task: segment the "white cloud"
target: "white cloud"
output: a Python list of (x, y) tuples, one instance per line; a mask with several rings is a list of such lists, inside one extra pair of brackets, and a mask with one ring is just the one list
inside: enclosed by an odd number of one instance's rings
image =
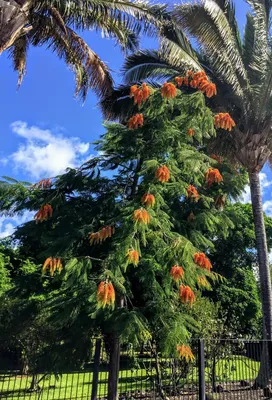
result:
[(14, 230), (15, 229), (13, 224), (11, 223), (5, 223), (5, 221), (4, 220), (2, 224), (0, 220), (0, 239), (7, 237), (13, 234)]
[(72, 167), (79, 166), (88, 157), (89, 144), (81, 141), (78, 137), (65, 137), (61, 134), (54, 135), (49, 129), (42, 129), (36, 126), (28, 126), (26, 122), (17, 121), (11, 124), (12, 132), (24, 139), (24, 143), (20, 143), (18, 150), (11, 154), (8, 158), (15, 169), (22, 170), (32, 178), (36, 179), (55, 176), (64, 172), (67, 167)]
[(272, 217), (272, 200), (268, 200), (264, 202), (263, 205), (263, 209), (266, 214), (271, 217)]
[(246, 185), (242, 196), (240, 198), (240, 202), (246, 204), (244, 203), (249, 203), (251, 202), (250, 187), (249, 185)]
[[(260, 178), (260, 182), (262, 194), (264, 194), (265, 190), (271, 185), (272, 185), (272, 180), (270, 181), (269, 181), (267, 176), (266, 173), (262, 172), (259, 174)], [(251, 203), (250, 186), (246, 184), (245, 189), (243, 194), (240, 198), (240, 201), (243, 203)]]
[(4, 166), (6, 166), (8, 162), (8, 159), (6, 158), (1, 158), (0, 160), (0, 164)]
[(1, 216), (0, 219), (0, 239), (4, 238), (13, 234), (15, 230), (16, 226), (20, 225), (32, 219), (33, 219), (35, 213), (30, 211), (26, 211), (21, 215), (17, 215), (13, 217), (7, 217)]
[(261, 186), (262, 190), (268, 187), (272, 184), (272, 181), (269, 181), (266, 174), (263, 172), (262, 172), (259, 174)]

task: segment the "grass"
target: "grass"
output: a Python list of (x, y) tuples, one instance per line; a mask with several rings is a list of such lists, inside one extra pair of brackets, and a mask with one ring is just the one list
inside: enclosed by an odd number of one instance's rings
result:
[(257, 375), (259, 368), (260, 363), (243, 356), (232, 356), (229, 361), (223, 360), (219, 360), (216, 365), (216, 372), (217, 380), (219, 381), (221, 380), (225, 382), (234, 382), (244, 380), (251, 381), (255, 379)]
[[(0, 399), (13, 400), (89, 400), (91, 396), (93, 372), (83, 371), (85, 372), (77, 372), (65, 373), (56, 378), (55, 376), (51, 375), (42, 380), (40, 384), (41, 390), (30, 394), (27, 390), (30, 386), (31, 382), (31, 377), (14, 375), (14, 374), (0, 375)], [(257, 374), (260, 363), (244, 357), (240, 357), (233, 356), (229, 361), (223, 360), (218, 361), (216, 367), (217, 382), (233, 382), (243, 380), (254, 380)], [(119, 393), (128, 393), (138, 390), (140, 391), (153, 390), (154, 386), (155, 374), (154, 368), (150, 367), (149, 373), (142, 362), (139, 368), (132, 371), (129, 367), (121, 366), (119, 382)], [(101, 367), (99, 375), (98, 398), (106, 397), (107, 393), (107, 384), (108, 372)], [(190, 383), (197, 384), (197, 368), (195, 366), (186, 380)], [(210, 378), (210, 369), (206, 367), (206, 381), (208, 382)], [(170, 376), (170, 368), (167, 368), (162, 371)], [(169, 377), (164, 380), (164, 384), (169, 384)]]
[[(28, 393), (26, 390), (30, 387), (31, 381), (31, 377), (6, 375), (0, 375), (0, 399), (41, 400), (70, 400), (74, 399), (81, 400), (90, 399), (91, 395), (93, 372), (77, 372), (65, 373), (58, 377), (51, 375), (44, 379), (39, 385), (41, 388), (41, 392)], [(119, 392), (122, 393), (138, 390), (150, 390), (153, 386), (149, 378), (145, 369), (139, 369), (134, 371), (128, 370), (120, 371), (119, 386)], [(98, 398), (106, 397), (107, 393), (107, 386), (108, 372), (102, 371), (99, 375)]]

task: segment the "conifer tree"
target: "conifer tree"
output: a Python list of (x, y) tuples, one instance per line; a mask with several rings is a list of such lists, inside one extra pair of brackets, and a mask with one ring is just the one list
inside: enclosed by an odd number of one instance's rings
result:
[[(189, 361), (194, 357), (189, 347), (190, 331), (197, 326), (191, 314), (191, 308), (198, 299), (203, 288), (208, 289), (219, 276), (212, 272), (212, 266), (209, 257), (214, 248), (211, 238), (219, 232), (226, 234), (233, 223), (224, 212), (224, 205), (228, 198), (239, 195), (245, 181), (243, 170), (230, 168), (223, 160), (214, 155), (210, 157), (206, 155), (204, 141), (215, 134), (215, 125), (231, 129), (231, 116), (215, 116), (205, 104), (205, 95), (212, 96), (215, 90), (214, 86), (188, 94), (178, 89), (178, 79), (173, 83), (165, 83), (161, 88), (152, 89), (146, 84), (131, 87), (131, 100), (134, 104), (133, 113), (125, 124), (113, 123), (106, 125), (106, 132), (96, 144), (99, 156), (91, 160), (78, 169), (71, 169), (57, 178), (44, 180), (33, 186), (27, 186), (17, 183), (11, 185), (7, 182), (1, 184), (0, 205), (7, 212), (19, 212), (25, 209), (37, 211), (34, 220), (17, 229), (15, 236), (35, 259), (42, 264), (44, 277), (51, 275), (61, 280), (61, 287), (50, 307), (59, 324), (78, 324), (81, 318), (89, 316), (89, 334), (100, 331), (111, 353), (108, 394), (109, 400), (115, 399), (117, 395), (118, 369), (118, 358), (120, 342), (149, 343), (152, 351), (181, 357)], [(187, 80), (205, 79), (205, 74), (194, 76), (189, 72)], [(164, 396), (162, 388), (159, 393)]]

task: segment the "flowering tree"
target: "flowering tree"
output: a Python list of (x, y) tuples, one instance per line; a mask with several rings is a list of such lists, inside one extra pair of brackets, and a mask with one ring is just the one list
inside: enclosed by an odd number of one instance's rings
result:
[[(212, 108), (222, 113), (231, 112), (237, 125), (230, 132), (220, 131), (214, 144), (218, 152), (244, 167), (248, 173), (254, 222), (255, 235), (261, 288), (264, 339), (272, 340), (272, 295), (268, 247), (263, 214), (260, 178), (260, 173), (266, 163), (271, 161), (271, 123), (272, 119), (271, 108), (271, 31), (270, 26), (272, 3), (267, 0), (247, 0), (250, 9), (246, 16), (245, 30), (241, 37), (235, 10), (235, 2), (231, 0), (202, 0), (195, 2), (189, 1), (176, 5), (172, 14), (172, 27), (166, 24), (162, 31), (161, 47), (159, 52), (151, 51), (141, 51), (128, 58), (124, 67), (125, 80), (129, 83), (150, 79), (154, 82), (164, 79), (171, 79), (178, 74), (183, 74), (189, 65), (194, 71), (205, 70), (217, 87), (218, 96), (211, 103)], [(124, 88), (103, 102), (108, 106), (107, 114), (120, 115), (120, 103), (112, 101), (124, 92)], [(268, 383), (268, 377), (272, 376), (272, 372), (265, 377), (260, 375), (257, 380), (260, 386), (265, 387)], [(187, 32), (197, 45), (194, 50), (188, 39), (183, 35)], [(270, 368), (271, 361), (267, 363), (266, 368)]]
[(6, 183), (1, 185), (0, 203), (7, 212), (17, 212), (23, 209), (38, 210), (35, 216), (35, 222), (30, 222), (17, 229), (16, 236), (43, 265), (44, 276), (53, 275), (61, 279), (61, 285), (51, 310), (64, 325), (79, 324), (80, 319), (89, 318), (88, 332), (93, 332), (99, 328), (110, 348), (109, 399), (116, 399), (117, 391), (119, 346), (121, 341), (135, 343), (148, 342), (153, 349), (169, 355), (176, 354), (188, 361), (194, 358), (189, 346), (190, 331), (194, 325), (191, 308), (198, 299), (203, 288), (207, 289), (219, 276), (213, 273), (209, 255), (214, 249), (211, 238), (219, 232), (227, 234), (232, 223), (223, 210), (228, 197), (238, 195), (245, 180), (243, 171), (232, 169), (214, 154), (212, 158), (206, 155), (203, 140), (215, 135), (215, 124), (229, 130), (234, 123), (229, 115), (214, 115), (205, 103), (205, 94), (210, 98), (217, 90), (207, 79), (205, 74), (193, 74), (189, 72), (185, 79), (193, 80), (200, 90), (188, 95), (179, 90), (179, 79), (175, 83), (166, 83), (160, 88), (153, 90), (145, 84), (131, 87), (131, 100), (138, 109), (125, 124), (113, 123), (106, 126), (106, 134), (95, 144), (100, 156), (91, 160), (78, 169), (71, 169), (65, 174), (50, 181), (42, 181), (32, 187), (26, 187), (21, 184), (10, 185)]

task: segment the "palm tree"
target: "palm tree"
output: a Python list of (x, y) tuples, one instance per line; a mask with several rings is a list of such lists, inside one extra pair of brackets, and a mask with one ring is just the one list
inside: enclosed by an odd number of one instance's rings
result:
[[(264, 324), (264, 337), (272, 341), (272, 296), (267, 243), (263, 215), (261, 191), (259, 174), (266, 162), (272, 159), (272, 47), (272, 40), (270, 29), (271, 0), (246, 0), (252, 9), (248, 14), (243, 38), (241, 39), (235, 15), (234, 3), (230, 0), (201, 0), (176, 6), (172, 12), (173, 23), (164, 27), (159, 51), (141, 51), (129, 57), (126, 61), (124, 69), (126, 83), (133, 83), (148, 79), (153, 81), (170, 80), (175, 76), (183, 74), (186, 69), (204, 70), (217, 85), (218, 95), (210, 103), (216, 112), (229, 112), (237, 125), (231, 133), (219, 132), (214, 147), (217, 151), (227, 155), (244, 166), (248, 172), (250, 187), (258, 256)], [(117, 102), (112, 102), (107, 115), (114, 117), (118, 114)], [(122, 87), (112, 95), (112, 99), (127, 95), (127, 89)], [(187, 33), (195, 41), (197, 50), (193, 49), (183, 32)], [(103, 104), (109, 104), (109, 99), (105, 99)]]
[(76, 94), (80, 95), (84, 100), (90, 87), (101, 97), (109, 94), (112, 89), (112, 79), (108, 67), (77, 33), (82, 30), (93, 29), (101, 30), (104, 36), (115, 38), (124, 49), (135, 50), (137, 45), (137, 35), (142, 27), (146, 30), (155, 30), (150, 23), (156, 23), (156, 16), (162, 16), (165, 7), (154, 6), (150, 7), (142, 3), (132, 2), (128, 0), (75, 0), (0, 0), (0, 55), (3, 51), (8, 50), (13, 61), (14, 68), (19, 74), (18, 85), (20, 85), (26, 70), (26, 58), (29, 45), (38, 46), (44, 45), (54, 52), (72, 68), (76, 76)]

